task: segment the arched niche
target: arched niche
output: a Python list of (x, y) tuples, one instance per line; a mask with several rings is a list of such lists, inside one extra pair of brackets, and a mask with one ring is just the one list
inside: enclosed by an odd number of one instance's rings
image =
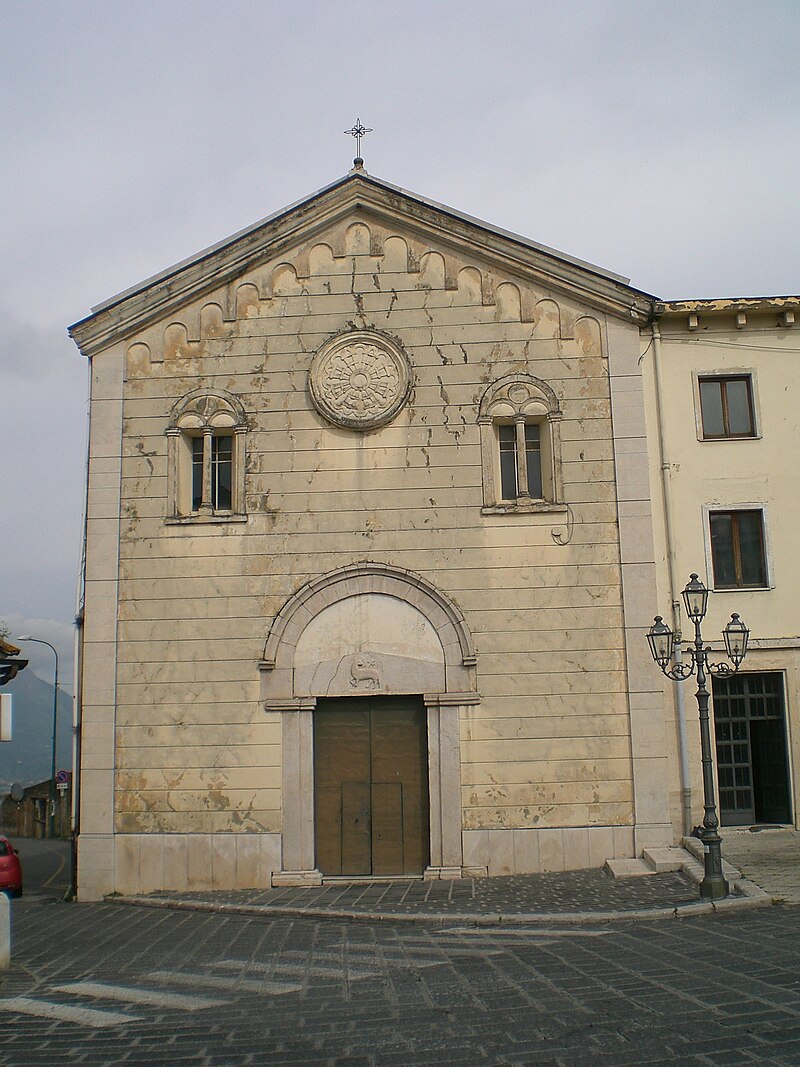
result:
[(434, 289), (441, 289), (445, 287), (446, 267), (444, 256), (436, 251), (426, 251), (420, 259), (420, 284), (427, 285)]
[(222, 306), (215, 302), (210, 302), (202, 306), (200, 313), (200, 338), (214, 338), (226, 336), (233, 332), (225, 325)]
[(537, 337), (557, 338), (561, 336), (560, 306), (554, 301), (549, 299), (541, 299), (536, 304), (533, 311), (534, 319), (534, 328), (533, 335)]
[(496, 321), (520, 321), (522, 317), (522, 302), (520, 289), (515, 283), (503, 282), (495, 289)]
[(164, 360), (172, 360), (182, 358), (189, 358), (191, 354), (188, 337), (188, 333), (186, 325), (180, 322), (175, 322), (168, 325), (164, 330), (163, 338), (164, 352)]
[(360, 223), (353, 223), (347, 229), (345, 236), (345, 249), (347, 254), (370, 254), (371, 233), (370, 229), (366, 224)]
[(385, 694), (405, 694), (443, 691), (445, 687), (444, 653), (435, 628), (421, 612), (406, 601), (381, 593), (367, 592), (346, 598), (326, 607), (310, 621), (301, 634), (295, 648), (293, 677), (294, 687), (315, 697), (356, 695), (364, 693)]
[(587, 355), (602, 355), (602, 334), (600, 322), (592, 317), (584, 316), (576, 319), (574, 330), (574, 336), (583, 353)]
[[(347, 694), (320, 691), (324, 683), (333, 682), (329, 666), (316, 672), (310, 670), (314, 654), (324, 655), (326, 664), (332, 665), (334, 648), (343, 648), (342, 655), (353, 657), (360, 653), (378, 658), (383, 665), (381, 693), (459, 692), (474, 691), (476, 655), (469, 630), (458, 608), (442, 593), (418, 574), (385, 564), (363, 562), (330, 572), (305, 584), (283, 607), (271, 624), (262, 662), (262, 697), (265, 701)], [(425, 668), (424, 677), (433, 684), (421, 688), (420, 679), (404, 675), (404, 661), (410, 673), (414, 665)], [(348, 632), (332, 636), (336, 626), (349, 626)], [(337, 604), (335, 612), (326, 610)]]

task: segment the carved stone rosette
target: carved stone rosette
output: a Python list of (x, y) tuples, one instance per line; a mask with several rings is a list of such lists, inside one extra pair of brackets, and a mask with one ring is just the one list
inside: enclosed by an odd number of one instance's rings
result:
[(309, 388), (313, 403), (321, 415), (335, 425), (356, 430), (367, 430), (387, 424), (396, 416), (406, 402), (411, 387), (411, 372), (408, 358), (398, 343), (380, 332), (371, 330), (358, 330), (338, 335), (322, 345), (313, 358), (309, 373)]

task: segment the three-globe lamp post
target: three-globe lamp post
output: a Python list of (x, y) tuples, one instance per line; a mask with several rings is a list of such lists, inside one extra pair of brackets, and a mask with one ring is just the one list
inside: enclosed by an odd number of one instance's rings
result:
[(657, 616), (647, 636), (653, 658), (665, 675), (674, 681), (683, 681), (695, 674), (697, 678), (697, 698), (700, 724), (704, 801), (704, 815), (701, 838), (704, 850), (704, 877), (700, 885), (700, 897), (713, 900), (724, 898), (730, 889), (723, 875), (719, 824), (716, 811), (709, 709), (709, 692), (706, 686), (707, 674), (728, 677), (737, 672), (747, 652), (749, 631), (736, 612), (722, 631), (726, 653), (732, 664), (711, 662), (712, 649), (703, 643), (700, 625), (706, 613), (709, 591), (694, 572), (682, 595), (687, 614), (694, 626), (695, 635), (693, 644), (687, 644), (688, 661), (672, 662), (676, 635), (664, 622), (662, 616)]

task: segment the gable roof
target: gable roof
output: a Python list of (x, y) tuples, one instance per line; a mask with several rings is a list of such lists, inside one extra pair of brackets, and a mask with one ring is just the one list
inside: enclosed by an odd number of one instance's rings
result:
[(556, 291), (565, 292), (626, 321), (646, 322), (656, 298), (630, 286), (629, 279), (521, 236), (394, 185), (357, 167), (327, 186), (93, 307), (90, 315), (69, 327), (69, 333), (85, 354), (92, 355), (208, 289), (232, 280), (262, 259), (276, 256), (299, 240), (304, 240), (351, 212), (362, 210), (389, 221), (398, 221), (426, 236), (434, 235), (444, 244), (476, 248), (513, 272), (532, 274)]

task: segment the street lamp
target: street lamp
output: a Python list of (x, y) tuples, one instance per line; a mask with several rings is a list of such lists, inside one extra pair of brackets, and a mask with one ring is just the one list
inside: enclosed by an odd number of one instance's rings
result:
[(43, 644), (50, 648), (54, 655), (55, 661), (52, 735), (52, 761), (49, 792), (49, 812), (47, 822), (47, 838), (55, 837), (54, 827), (56, 800), (57, 724), (58, 710), (57, 706), (58, 696), (58, 654), (54, 646), (45, 640), (35, 638), (29, 635), (21, 635), (18, 640)]
[(700, 897), (714, 900), (724, 898), (730, 889), (722, 873), (721, 843), (715, 801), (709, 711), (709, 693), (706, 687), (706, 673), (727, 678), (737, 671), (746, 655), (749, 631), (735, 612), (722, 632), (726, 652), (733, 665), (711, 662), (709, 658), (712, 649), (704, 645), (700, 628), (707, 609), (709, 591), (699, 579), (697, 574), (691, 574), (690, 580), (682, 592), (686, 612), (695, 629), (694, 645), (688, 647), (689, 661), (671, 663), (675, 639), (675, 633), (657, 616), (647, 636), (653, 658), (665, 675), (676, 681), (684, 681), (696, 672), (698, 688), (696, 694), (699, 710), (704, 799), (704, 819), (701, 839), (704, 847), (704, 877), (700, 885)]

